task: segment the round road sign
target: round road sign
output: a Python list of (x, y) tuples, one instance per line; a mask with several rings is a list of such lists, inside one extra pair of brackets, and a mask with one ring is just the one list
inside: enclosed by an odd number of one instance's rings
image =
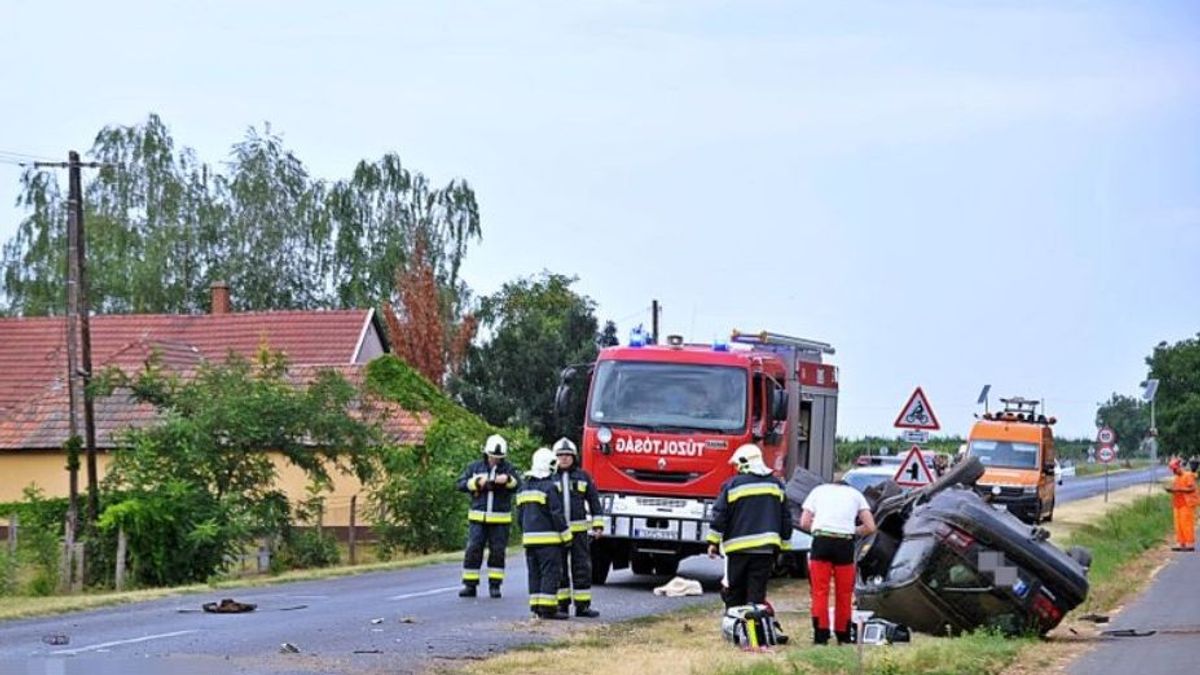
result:
[(1098, 454), (1098, 460), (1103, 463), (1109, 463), (1114, 460), (1115, 454), (1112, 448), (1106, 446), (1099, 449)]
[(1101, 445), (1110, 446), (1116, 441), (1115, 433), (1111, 428), (1105, 427), (1099, 431), (1097, 439)]

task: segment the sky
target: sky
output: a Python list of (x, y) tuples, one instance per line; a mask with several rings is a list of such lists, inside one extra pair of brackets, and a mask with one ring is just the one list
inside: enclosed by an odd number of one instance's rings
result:
[[(662, 302), (662, 331), (703, 342), (741, 330), (768, 330), (831, 342), (840, 371), (842, 435), (892, 434), (891, 423), (915, 385), (925, 390), (947, 434), (966, 434), (983, 383), (996, 395), (1042, 398), (1064, 436), (1093, 436), (1096, 406), (1113, 392), (1136, 394), (1154, 344), (1195, 336), (1200, 323), (1200, 7), (1193, 2), (756, 2), (577, 0), (570, 2), (74, 2), (67, 8), (30, 0), (0, 0), (0, 151), (60, 158), (70, 149), (86, 150), (104, 125), (141, 123), (151, 111), (162, 116), (177, 142), (218, 164), (249, 127), (269, 122), (317, 178), (346, 177), (356, 162), (392, 151), (439, 184), (462, 177), (477, 190), (484, 238), (469, 252), (463, 275), (478, 295), (542, 269), (579, 276), (577, 285), (622, 332), (648, 319), (651, 299)], [(0, 240), (11, 237), (24, 212), (14, 206), (21, 168), (0, 162)]]

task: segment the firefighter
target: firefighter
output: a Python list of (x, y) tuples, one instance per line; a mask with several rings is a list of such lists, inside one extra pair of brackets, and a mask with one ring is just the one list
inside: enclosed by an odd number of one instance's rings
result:
[(462, 575), (463, 587), (459, 593), (460, 597), (476, 597), (485, 544), (488, 550), (488, 577), (490, 598), (500, 598), (505, 566), (505, 551), (508, 544), (510, 526), (512, 522), (511, 501), (519, 483), (514, 467), (506, 460), (507, 444), (503, 436), (492, 434), (485, 442), (482, 459), (475, 461), (464, 470), (457, 482), (457, 488), (472, 497), (468, 514), (469, 530)]
[(767, 583), (777, 556), (791, 538), (792, 520), (786, 504), (784, 485), (764, 463), (760, 447), (747, 443), (736, 450), (729, 461), (739, 473), (724, 483), (714, 504), (708, 536), (710, 559), (722, 552), (726, 557), (726, 576), (728, 591), (724, 596), (726, 607), (765, 603)]
[(827, 645), (830, 637), (829, 588), (832, 579), (835, 591), (833, 631), (840, 645), (851, 642), (850, 632), (855, 572), (855, 536), (867, 536), (875, 531), (875, 523), (868, 504), (861, 492), (843, 482), (822, 484), (813, 489), (803, 503), (800, 528), (813, 536), (809, 556), (809, 573), (814, 644)]
[(576, 464), (577, 448), (573, 442), (564, 437), (558, 440), (553, 446), (558, 468), (556, 481), (563, 497), (564, 516), (571, 531), (571, 544), (563, 549), (563, 563), (557, 595), (559, 612), (567, 613), (573, 600), (577, 617), (592, 618), (599, 616), (599, 612), (591, 607), (591, 573), (590, 540), (601, 535), (603, 528), (602, 512), (598, 493), (590, 475)]
[(526, 484), (517, 497), (520, 525), (522, 529), (528, 573), (528, 586), (531, 610), (537, 618), (561, 620), (570, 618), (568, 614), (559, 611), (556, 599), (556, 592), (561, 574), (563, 547), (570, 544), (571, 534), (564, 516), (563, 503), (555, 477), (557, 459), (549, 448), (541, 448), (533, 454), (531, 470), (526, 473)]
[(1196, 476), (1190, 471), (1184, 470), (1181, 459), (1177, 457), (1170, 460), (1168, 465), (1175, 477), (1171, 486), (1164, 489), (1172, 494), (1175, 532), (1178, 545), (1171, 550), (1178, 551), (1195, 551), (1195, 507), (1200, 504), (1200, 496), (1197, 492)]

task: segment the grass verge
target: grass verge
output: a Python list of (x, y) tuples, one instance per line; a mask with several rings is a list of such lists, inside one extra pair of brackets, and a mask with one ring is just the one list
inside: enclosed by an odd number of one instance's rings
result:
[(221, 589), (266, 587), (273, 585), (333, 578), (372, 572), (390, 571), (433, 564), (461, 561), (462, 552), (450, 552), (407, 557), (390, 561), (350, 566), (336, 566), (325, 568), (289, 571), (276, 575), (217, 579), (210, 583), (157, 589), (147, 589), (121, 592), (101, 591), (65, 596), (0, 596), (0, 620), (7, 620), (65, 613), (75, 611), (158, 599), (168, 597), (206, 593)]
[[(1146, 583), (1158, 561), (1171, 516), (1161, 492), (1148, 497), (1145, 485), (1111, 493), (1107, 503), (1100, 497), (1058, 506), (1052, 538), (1060, 548), (1080, 544), (1093, 550), (1090, 597), (1046, 641), (1030, 638), (1010, 639), (986, 632), (951, 639), (918, 634), (911, 645), (866, 649), (863, 672), (882, 675), (896, 673), (974, 674), (1051, 672), (1067, 662), (1089, 644), (1069, 631), (1081, 632), (1077, 616), (1086, 612), (1107, 612)], [(807, 584), (800, 581), (772, 587), (772, 599), (793, 644), (770, 654), (743, 654), (724, 643), (718, 634), (718, 604), (714, 603), (629, 622), (602, 625), (592, 630), (563, 635), (557, 642), (511, 652), (474, 664), (441, 672), (536, 674), (560, 673), (565, 666), (580, 672), (604, 672), (608, 675), (644, 675), (648, 673), (687, 673), (729, 675), (764, 675), (780, 673), (858, 673), (857, 650), (851, 647), (811, 648)]]

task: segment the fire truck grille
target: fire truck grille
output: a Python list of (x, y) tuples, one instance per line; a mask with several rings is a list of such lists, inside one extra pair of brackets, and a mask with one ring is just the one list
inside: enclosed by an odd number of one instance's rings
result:
[(686, 483), (696, 479), (700, 474), (692, 472), (675, 472), (653, 471), (630, 469), (626, 469), (626, 474), (638, 481), (647, 482), (678, 484)]
[(688, 504), (687, 500), (652, 497), (637, 497), (636, 502), (639, 506), (648, 507), (681, 508), (685, 508)]

